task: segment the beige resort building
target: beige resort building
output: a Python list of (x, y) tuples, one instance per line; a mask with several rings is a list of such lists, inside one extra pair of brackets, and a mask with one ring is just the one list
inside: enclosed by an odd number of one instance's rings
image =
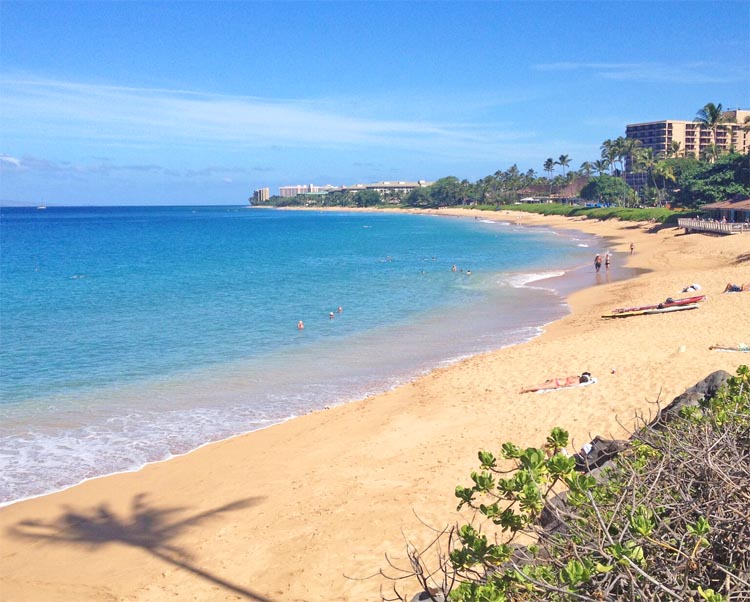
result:
[[(700, 157), (702, 152), (714, 143), (713, 136), (711, 129), (697, 122), (676, 120), (665, 120), (660, 121), (632, 124), (626, 125), (626, 138), (639, 140), (644, 148), (652, 148), (656, 156), (659, 152), (665, 155), (670, 151), (672, 142), (680, 142), (680, 148), (679, 155)], [(747, 125), (745, 119), (750, 118), (750, 110), (744, 110), (737, 109), (723, 112), (725, 121), (716, 130), (716, 145), (723, 150), (733, 149), (741, 153), (746, 153), (750, 148), (750, 133), (743, 128)]]
[(386, 181), (369, 184), (358, 184), (347, 186), (336, 187), (331, 185), (319, 186), (312, 184), (288, 186), (281, 186), (279, 189), (279, 196), (284, 197), (294, 197), (300, 195), (307, 195), (312, 196), (330, 193), (331, 192), (349, 192), (354, 193), (365, 190), (374, 190), (386, 201), (396, 202), (402, 197), (417, 188), (422, 188), (428, 186), (433, 183), (422, 180), (414, 182), (402, 181)]

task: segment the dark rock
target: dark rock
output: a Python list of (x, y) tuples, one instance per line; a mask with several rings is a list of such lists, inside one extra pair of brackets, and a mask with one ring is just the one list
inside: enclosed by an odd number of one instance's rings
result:
[(620, 440), (611, 440), (605, 439), (597, 435), (591, 442), (591, 449), (586, 453), (575, 454), (576, 468), (579, 472), (589, 472), (596, 468), (601, 467), (630, 445), (630, 441)]
[(562, 492), (547, 500), (539, 518), (539, 523), (544, 530), (546, 535), (550, 535), (558, 533), (564, 533), (568, 530), (560, 513), (564, 511), (566, 507), (567, 492)]
[(655, 420), (649, 424), (649, 428), (659, 429), (672, 420), (678, 417), (682, 408), (699, 406), (716, 395), (719, 390), (732, 375), (722, 369), (711, 374), (677, 397), (667, 406), (660, 411)]

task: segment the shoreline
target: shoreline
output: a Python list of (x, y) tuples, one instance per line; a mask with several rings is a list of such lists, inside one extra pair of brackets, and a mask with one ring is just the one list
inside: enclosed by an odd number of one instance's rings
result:
[[(428, 341), (428, 348), (441, 349), (441, 353), (428, 353), (422, 358), (417, 347), (411, 346), (411, 354), (400, 354), (408, 362), (413, 357), (415, 361), (404, 367), (391, 362), (392, 372), (377, 371), (378, 376), (343, 389), (320, 397), (317, 404), (304, 408), (293, 408), (285, 415), (274, 415), (262, 423), (253, 421), (246, 424), (237, 419), (233, 428), (226, 429), (218, 436), (207, 436), (202, 440), (194, 437), (186, 444), (173, 448), (166, 453), (143, 454), (129, 462), (111, 463), (111, 458), (127, 458), (128, 444), (99, 454), (101, 468), (106, 461), (107, 473), (91, 470), (87, 474), (72, 472), (73, 478), (63, 479), (61, 469), (56, 476), (51, 470), (46, 480), (38, 472), (36, 481), (47, 489), (27, 487), (23, 479), (12, 481), (10, 470), (3, 485), (0, 508), (63, 491), (95, 479), (139, 471), (146, 466), (183, 456), (207, 445), (247, 434), (286, 422), (308, 413), (382, 394), (411, 382), (437, 368), (451, 366), (475, 355), (526, 342), (540, 335), (548, 324), (566, 315), (569, 311), (566, 301), (569, 292), (590, 285), (589, 274), (582, 274), (580, 252), (575, 259), (559, 263), (559, 268), (528, 268), (508, 272), (512, 289), (524, 289), (537, 300), (533, 302), (537, 310), (542, 310), (517, 330), (508, 325), (519, 322), (505, 320), (503, 324), (494, 325), (487, 319), (490, 314), (501, 315), (492, 302), (483, 302), (481, 311), (475, 304), (471, 313), (463, 312), (463, 306), (452, 306), (447, 310), (432, 309), (405, 320), (401, 326), (392, 328), (393, 338)], [(183, 372), (179, 379), (193, 382), (193, 387), (209, 382), (219, 385), (234, 373), (240, 374), (247, 369), (247, 362), (235, 361), (215, 367)], [(442, 340), (428, 338), (423, 328), (412, 328), (421, 322), (432, 323), (431, 332), (449, 331), (448, 341), (455, 335), (466, 334), (465, 343), (453, 344), (453, 349), (441, 348)], [(596, 237), (573, 232), (552, 234), (545, 232), (544, 237), (559, 240), (587, 242), (578, 246), (601, 247)], [(113, 385), (99, 391), (92, 399), (103, 399), (116, 408), (127, 395), (120, 395), (123, 386)], [(472, 313), (481, 333), (448, 326), (451, 321), (464, 322)], [(341, 369), (333, 375), (318, 377), (328, 384), (346, 380), (352, 372)], [(520, 231), (521, 227), (498, 227), (498, 221), (483, 219), (494, 224), (490, 231), (506, 233)], [(149, 386), (149, 380), (128, 385), (132, 389)], [(15, 485), (15, 499), (5, 493), (14, 488), (6, 485), (11, 482)], [(150, 442), (139, 438), (140, 449), (146, 448)], [(628, 277), (620, 270), (619, 276), (616, 269), (612, 279)], [(171, 395), (179, 395), (180, 389), (171, 388)], [(463, 223), (469, 224), (474, 221), (462, 216)], [(191, 384), (181, 388), (191, 391)], [(395, 340), (388, 349), (394, 351)], [(69, 460), (67, 464), (75, 467), (75, 462)], [(372, 340), (363, 344), (372, 347)], [(540, 289), (532, 293), (528, 289)], [(167, 378), (168, 383), (176, 378)], [(583, 251), (588, 256), (588, 248)]]
[[(718, 294), (728, 281), (747, 281), (748, 265), (739, 260), (747, 245), (740, 235), (723, 239), (680, 234), (673, 228), (650, 233), (648, 224), (611, 223), (531, 214), (496, 214), (459, 209), (418, 212), (509, 221), (508, 215), (526, 225), (581, 231), (604, 237), (615, 251), (626, 252), (632, 238), (637, 248), (627, 265), (647, 271), (629, 279), (593, 286), (567, 296), (570, 314), (544, 326), (544, 332), (530, 341), (472, 357), (435, 370), (393, 390), (203, 446), (187, 454), (147, 465), (138, 471), (99, 477), (59, 492), (18, 502), (0, 509), (0, 521), (5, 543), (0, 564), (0, 599), (158, 600), (170, 595), (216, 600), (238, 595), (250, 599), (323, 600), (375, 599), (383, 579), (353, 580), (387, 567), (382, 554), (404, 558), (405, 544), (400, 532), (417, 542), (431, 536), (411, 512), (435, 527), (457, 521), (453, 488), (466, 482), (479, 448), (496, 450), (505, 439), (536, 446), (553, 425), (567, 428), (578, 446), (596, 434), (617, 436), (636, 412), (647, 412), (658, 397), (664, 404), (716, 368), (732, 371), (747, 359), (742, 354), (710, 353), (707, 345), (747, 340), (749, 333), (740, 331), (750, 297)], [(696, 281), (710, 297), (699, 311), (607, 321), (597, 317), (613, 307), (667, 298)], [(586, 369), (599, 377), (598, 385), (540, 396), (517, 394), (521, 386)], [(170, 548), (189, 553), (191, 562), (165, 558)], [(179, 530), (158, 531), (176, 520), (192, 521)], [(144, 517), (158, 517), (144, 534)]]

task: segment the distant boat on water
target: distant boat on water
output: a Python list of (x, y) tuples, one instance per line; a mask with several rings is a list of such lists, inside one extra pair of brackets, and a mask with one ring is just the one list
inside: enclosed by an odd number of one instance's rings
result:
[(37, 210), (46, 210), (47, 208), (47, 206), (43, 204), (42, 204), (38, 206), (37, 205)]

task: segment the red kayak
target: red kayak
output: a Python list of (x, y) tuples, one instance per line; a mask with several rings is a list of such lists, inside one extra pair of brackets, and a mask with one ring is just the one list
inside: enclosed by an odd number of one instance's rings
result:
[(613, 314), (664, 308), (692, 304), (704, 301), (706, 297), (705, 295), (700, 295), (686, 298), (678, 299), (666, 298), (668, 299), (663, 302), (656, 304), (627, 308), (623, 308), (613, 309), (611, 313)]

